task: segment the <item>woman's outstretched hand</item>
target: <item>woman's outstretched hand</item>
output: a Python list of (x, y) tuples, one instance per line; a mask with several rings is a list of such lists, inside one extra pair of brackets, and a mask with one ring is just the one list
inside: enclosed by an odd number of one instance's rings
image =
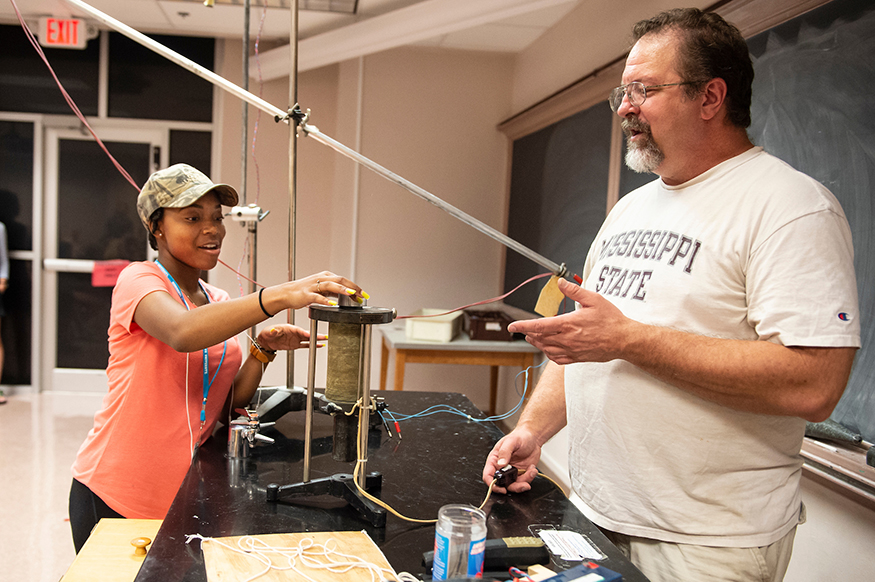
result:
[[(300, 348), (308, 348), (310, 343), (310, 336), (309, 332), (297, 326), (286, 324), (280, 324), (264, 329), (258, 334), (257, 341), (259, 345), (268, 350), (292, 350)], [(327, 339), (325, 335), (320, 334), (317, 338), (317, 341)]]

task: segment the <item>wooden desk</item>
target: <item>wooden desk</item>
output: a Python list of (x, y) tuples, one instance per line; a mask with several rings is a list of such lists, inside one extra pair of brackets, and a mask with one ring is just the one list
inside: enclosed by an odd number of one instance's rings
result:
[(398, 391), (403, 390), (405, 367), (407, 363), (486, 365), (491, 366), (489, 414), (494, 414), (496, 409), (499, 366), (513, 366), (525, 369), (534, 365), (534, 355), (541, 352), (525, 340), (505, 341), (494, 341), (472, 340), (464, 333), (451, 342), (433, 342), (407, 339), (405, 329), (391, 326), (376, 327), (383, 335), (380, 381), (380, 390), (386, 390), (389, 356), (392, 351), (395, 355), (395, 369), (394, 390)]

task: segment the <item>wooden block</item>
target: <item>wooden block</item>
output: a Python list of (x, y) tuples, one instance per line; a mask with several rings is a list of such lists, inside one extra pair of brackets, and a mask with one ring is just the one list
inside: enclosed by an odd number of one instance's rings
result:
[(539, 564), (535, 564), (528, 567), (527, 573), (532, 580), (537, 581), (545, 580), (556, 575), (556, 573), (548, 568)]
[[(397, 579), (396, 574), (380, 550), (366, 533), (346, 531), (284, 534), (265, 534), (253, 536), (235, 536), (210, 539), (201, 542), (208, 582), (220, 582), (245, 580), (265, 570), (264, 563), (237, 551), (239, 540), (249, 537), (255, 538), (259, 543), (271, 547), (291, 550), (311, 541), (316, 544), (327, 545), (332, 541), (336, 544), (336, 551), (347, 556), (353, 556), (388, 570), (392, 575), (386, 575), (385, 579)], [(295, 568), (301, 572), (288, 569), (289, 559), (278, 551), (265, 554), (275, 566), (284, 566), (284, 570), (273, 569), (258, 578), (258, 582), (300, 582), (316, 580), (323, 582), (370, 582), (374, 580), (370, 571), (362, 568), (355, 568), (342, 572), (332, 572), (326, 569), (307, 567), (300, 558), (295, 560)], [(333, 553), (334, 562), (346, 559)], [(326, 559), (315, 556), (317, 560), (324, 563)]]
[(135, 555), (136, 549), (131, 542), (136, 538), (144, 537), (154, 540), (163, 520), (122, 519), (118, 518), (109, 519), (103, 518), (96, 526), (64, 576), (61, 582), (133, 582), (146, 555)]

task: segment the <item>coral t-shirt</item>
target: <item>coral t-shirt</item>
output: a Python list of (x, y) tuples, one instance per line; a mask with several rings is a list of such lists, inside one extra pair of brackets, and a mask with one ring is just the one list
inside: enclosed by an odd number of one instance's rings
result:
[[(161, 519), (165, 516), (190, 465), (194, 441), (204, 442), (214, 429), (242, 361), (242, 352), (236, 337), (208, 349), (209, 388), (203, 430), (200, 420), (203, 396), (204, 352), (180, 353), (146, 333), (134, 321), (134, 313), (141, 299), (152, 292), (166, 292), (182, 303), (177, 291), (156, 263), (132, 263), (122, 271), (113, 292), (109, 331), (109, 363), (107, 369), (109, 389), (72, 467), (73, 477), (87, 486), (114, 510), (128, 518)], [(211, 303), (228, 300), (229, 294), (201, 281)], [(187, 302), (189, 309), (198, 308)]]

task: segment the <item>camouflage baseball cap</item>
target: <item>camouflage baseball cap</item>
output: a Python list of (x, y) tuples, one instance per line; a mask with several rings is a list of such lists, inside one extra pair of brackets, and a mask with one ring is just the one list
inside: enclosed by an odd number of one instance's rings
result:
[(215, 191), (223, 205), (235, 207), (238, 203), (238, 195), (234, 188), (226, 184), (214, 184), (204, 173), (189, 165), (180, 163), (156, 172), (151, 175), (138, 196), (137, 205), (138, 214), (148, 231), (150, 216), (159, 208), (183, 208), (189, 206), (210, 191)]

